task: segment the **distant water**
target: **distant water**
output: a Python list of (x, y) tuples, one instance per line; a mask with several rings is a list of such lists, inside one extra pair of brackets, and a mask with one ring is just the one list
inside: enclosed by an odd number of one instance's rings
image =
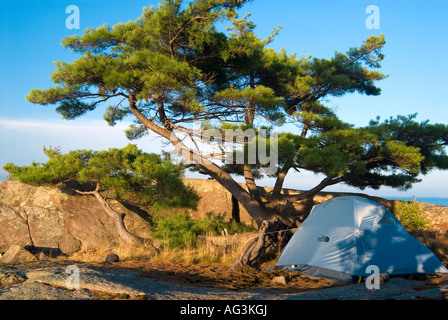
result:
[[(448, 198), (427, 197), (422, 197), (420, 198), (416, 197), (417, 201), (420, 202), (438, 205), (443, 206), (448, 206)], [(409, 201), (413, 199), (409, 198), (388, 198), (391, 200), (405, 200)]]

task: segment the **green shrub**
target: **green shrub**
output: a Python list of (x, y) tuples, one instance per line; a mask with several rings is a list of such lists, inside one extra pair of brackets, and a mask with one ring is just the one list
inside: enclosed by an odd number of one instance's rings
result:
[(242, 223), (238, 223), (234, 221), (224, 221), (224, 215), (216, 215), (212, 213), (207, 213), (202, 221), (198, 221), (202, 228), (207, 234), (212, 235), (221, 235), (223, 230), (226, 230), (229, 235), (231, 235), (239, 233), (250, 232), (254, 231), (254, 228)]
[(188, 213), (184, 212), (180, 212), (172, 215), (169, 217), (157, 216), (153, 218), (154, 224), (151, 233), (152, 237), (163, 240), (166, 247), (171, 249), (194, 248), (198, 245), (199, 236), (204, 235), (219, 236), (225, 228), (229, 235), (251, 231), (255, 230), (254, 229), (241, 223), (231, 222), (224, 221), (222, 216), (209, 213), (201, 220), (192, 219)]
[(405, 228), (411, 230), (423, 230), (428, 229), (429, 225), (428, 221), (424, 218), (420, 209), (419, 201), (418, 203), (415, 197), (412, 201), (399, 201), (394, 204), (393, 212), (400, 221)]

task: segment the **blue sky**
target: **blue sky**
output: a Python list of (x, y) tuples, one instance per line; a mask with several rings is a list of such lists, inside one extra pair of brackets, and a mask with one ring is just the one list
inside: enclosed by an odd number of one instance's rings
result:
[[(341, 119), (362, 127), (377, 116), (384, 119), (399, 114), (419, 114), (418, 120), (447, 123), (448, 117), (448, 102), (445, 93), (448, 87), (448, 0), (407, 1), (392, 0), (256, 0), (241, 10), (241, 15), (248, 12), (252, 13), (252, 19), (257, 25), (257, 34), (261, 37), (267, 36), (274, 27), (283, 26), (279, 35), (271, 45), (274, 49), (286, 48), (288, 52), (330, 59), (335, 50), (345, 52), (351, 47), (360, 45), (368, 36), (384, 33), (387, 41), (384, 52), (386, 56), (381, 71), (390, 77), (378, 83), (383, 92), (381, 96), (369, 97), (356, 94), (330, 100), (326, 103), (335, 109)], [(32, 88), (47, 88), (52, 86), (50, 75), (54, 68), (53, 61), (71, 61), (77, 57), (60, 45), (62, 39), (69, 35), (80, 34), (85, 28), (134, 20), (139, 17), (144, 6), (157, 5), (158, 1), (147, 0), (0, 0), (0, 169), (7, 161), (26, 166), (32, 161), (46, 161), (42, 151), (43, 146), (59, 146), (65, 151), (76, 149), (93, 149), (97, 150), (124, 146), (129, 143), (122, 132), (129, 124), (123, 123), (111, 129), (102, 118), (102, 109), (74, 121), (62, 120), (52, 106), (44, 107), (30, 104), (24, 98)], [(376, 192), (366, 189), (367, 193), (385, 196), (418, 197), (433, 196), (448, 197), (448, 172), (433, 172), (409, 192), (403, 193), (386, 188)], [(300, 175), (293, 174), (286, 179), (286, 187), (304, 189), (314, 186), (320, 178), (310, 174)], [(80, 30), (67, 30), (65, 22), (69, 15), (65, 12), (68, 5), (77, 5), (80, 10)], [(368, 15), (365, 9), (370, 5), (376, 5), (380, 10), (380, 30), (369, 29), (365, 26)], [(149, 152), (157, 152), (163, 148), (162, 141), (150, 136), (138, 142), (139, 147)], [(353, 191), (344, 185), (338, 185), (329, 190), (335, 191)], [(0, 170), (0, 181), (6, 174)], [(267, 180), (264, 184), (269, 185), (274, 182)]]

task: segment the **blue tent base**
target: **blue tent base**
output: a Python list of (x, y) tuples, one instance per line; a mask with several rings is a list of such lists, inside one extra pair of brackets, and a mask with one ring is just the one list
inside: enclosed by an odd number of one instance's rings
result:
[(309, 266), (310, 265), (295, 265), (291, 266), (276, 266), (275, 269), (288, 271), (295, 272), (299, 272), (311, 277), (322, 278), (343, 282), (350, 283), (357, 283), (359, 279), (359, 276), (352, 276), (352, 275), (332, 270)]
[[(310, 277), (327, 279), (347, 283), (360, 283), (364, 281), (369, 275), (353, 275), (332, 270), (306, 265), (293, 265), (291, 266), (275, 266), (274, 269), (277, 270), (281, 270), (293, 272), (298, 272)], [(412, 279), (416, 279), (430, 275), (434, 275), (439, 273), (405, 273), (401, 274), (395, 274), (390, 277), (409, 277)]]

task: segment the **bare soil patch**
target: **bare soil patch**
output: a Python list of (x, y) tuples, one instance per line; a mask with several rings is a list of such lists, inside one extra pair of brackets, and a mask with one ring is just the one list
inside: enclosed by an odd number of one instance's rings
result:
[[(117, 263), (111, 266), (112, 268), (121, 269), (134, 272), (137, 276), (150, 278), (166, 282), (187, 286), (213, 288), (233, 290), (268, 289), (284, 293), (292, 294), (321, 289), (335, 288), (350, 285), (346, 283), (325, 279), (310, 277), (297, 272), (291, 272), (279, 270), (271, 270), (272, 262), (265, 263), (260, 269), (229, 270), (229, 266), (216, 263), (207, 263), (189, 264), (177, 262), (156, 262), (148, 260), (130, 260)], [(436, 288), (448, 280), (448, 275), (413, 275), (415, 276), (405, 278), (421, 281), (423, 284), (421, 290), (431, 288)], [(277, 277), (285, 277), (287, 284), (279, 284), (272, 280)]]

